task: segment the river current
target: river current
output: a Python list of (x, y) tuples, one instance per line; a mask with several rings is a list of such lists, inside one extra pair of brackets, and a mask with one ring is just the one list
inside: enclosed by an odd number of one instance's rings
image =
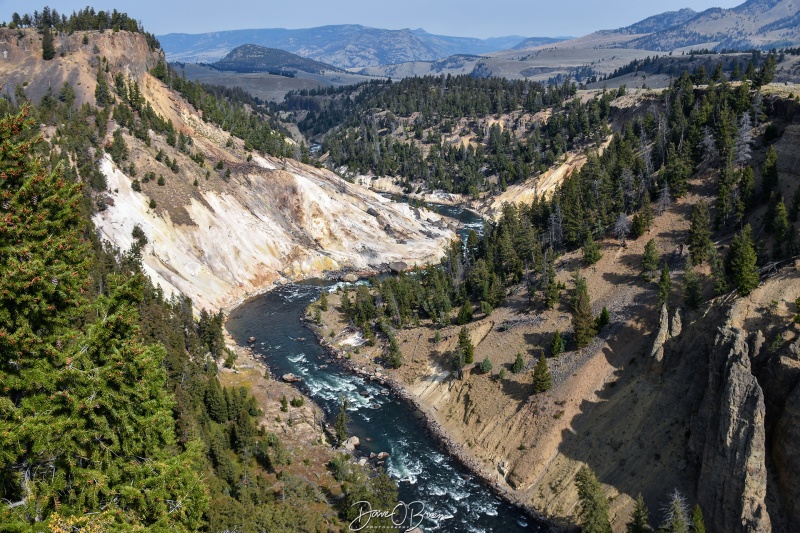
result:
[[(472, 477), (466, 469), (443, 451), (425, 429), (424, 423), (407, 403), (394, 397), (386, 387), (363, 379), (334, 364), (326, 365), (327, 354), (314, 337), (300, 322), (307, 306), (318, 298), (320, 291), (334, 289), (332, 282), (310, 282), (286, 285), (250, 300), (232, 312), (226, 326), (237, 343), (245, 346), (250, 337), (257, 338), (252, 350), (267, 363), (275, 375), (293, 373), (303, 378), (299, 388), (321, 406), (331, 421), (338, 409), (340, 395), (349, 401), (351, 422), (348, 426), (349, 433), (360, 438), (359, 455), (384, 452), (392, 454), (386, 462), (387, 473), (398, 482), (400, 502), (423, 502), (426, 513), (435, 513), (443, 518), (424, 520), (420, 527), (425, 531), (510, 533), (524, 531), (540, 531), (540, 526), (515, 507), (499, 500), (487, 485)], [(462, 221), (461, 237), (470, 229), (482, 230), (482, 221), (475, 215), (456, 207), (436, 206), (439, 213)]]

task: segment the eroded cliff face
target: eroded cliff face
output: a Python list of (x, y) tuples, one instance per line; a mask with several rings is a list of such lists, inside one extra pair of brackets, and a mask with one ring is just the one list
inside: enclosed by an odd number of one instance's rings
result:
[(706, 523), (711, 531), (730, 532), (767, 532), (771, 530), (770, 519), (765, 502), (767, 486), (765, 411), (764, 393), (752, 371), (745, 333), (737, 328), (725, 327), (720, 329), (708, 361), (708, 383), (698, 415), (692, 423), (692, 438), (689, 443), (690, 449), (696, 454), (700, 464), (697, 493), (699, 503), (704, 512)]
[(168, 292), (178, 291), (192, 298), (198, 308), (218, 309), (231, 306), (249, 295), (269, 288), (276, 283), (321, 276), (327, 271), (349, 268), (364, 271), (378, 270), (392, 262), (422, 265), (437, 258), (454, 234), (435, 213), (391, 202), (360, 187), (347, 183), (331, 173), (291, 161), (282, 162), (267, 158), (257, 158), (258, 166), (234, 177), (218, 191), (201, 186), (186, 198), (180, 224), (173, 219), (174, 209), (158, 212), (148, 207), (148, 197), (131, 189), (132, 180), (105, 157), (101, 167), (108, 181), (110, 203), (105, 210), (95, 215), (94, 222), (103, 237), (125, 251), (133, 244), (132, 229), (139, 224), (149, 240), (142, 256), (147, 273)]

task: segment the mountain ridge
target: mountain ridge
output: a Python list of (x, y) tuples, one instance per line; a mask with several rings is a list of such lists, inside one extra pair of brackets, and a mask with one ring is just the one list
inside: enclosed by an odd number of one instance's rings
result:
[[(251, 44), (280, 49), (342, 68), (357, 68), (414, 61), (433, 61), (457, 54), (483, 54), (508, 49), (528, 38), (524, 36), (504, 36), (485, 39), (431, 34), (422, 29), (409, 29), (391, 30), (369, 27), (356, 24), (345, 24), (299, 29), (274, 28), (235, 30), (197, 34), (181, 34), (175, 33), (158, 36), (169, 61), (192, 62), (212, 62), (220, 59), (230, 51), (240, 45)], [(563, 40), (552, 38), (553, 42)]]

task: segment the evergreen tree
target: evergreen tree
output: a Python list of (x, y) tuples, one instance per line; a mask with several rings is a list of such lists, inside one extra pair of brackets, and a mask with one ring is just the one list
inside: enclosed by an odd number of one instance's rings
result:
[(632, 229), (635, 238), (641, 237), (643, 235), (649, 230), (654, 220), (654, 215), (652, 209), (649, 192), (645, 191), (642, 202), (642, 206), (639, 212), (636, 213), (633, 218)]
[(486, 374), (490, 373), (493, 367), (493, 366), (488, 356), (480, 363), (479, 367), (481, 372), (485, 374)]
[(604, 306), (600, 314), (597, 318), (596, 323), (596, 329), (599, 333), (606, 326), (610, 323), (610, 314), (606, 306)]
[(391, 335), (389, 339), (388, 355), (387, 359), (388, 367), (396, 369), (402, 367), (402, 354), (395, 336)]
[(721, 295), (728, 291), (729, 286), (726, 273), (725, 262), (715, 247), (711, 249), (710, 260), (712, 272), (712, 276), (714, 280), (714, 291), (716, 295)]
[(43, 30), (42, 39), (42, 58), (47, 61), (52, 60), (56, 55), (53, 41), (53, 37), (51, 31), (49, 27), (45, 27)]
[(583, 533), (612, 533), (609, 516), (609, 506), (600, 484), (593, 471), (584, 465), (576, 475), (575, 482), (577, 487), (580, 505), (579, 518)]
[(757, 256), (754, 247), (752, 237), (752, 231), (749, 223), (734, 238), (728, 253), (727, 260), (733, 283), (742, 296), (748, 296), (759, 284), (759, 275), (757, 263)]
[(642, 277), (648, 281), (652, 278), (652, 274), (658, 267), (659, 256), (656, 244), (655, 239), (650, 239), (646, 244), (643, 252), (642, 261)]
[(516, 358), (512, 366), (512, 372), (516, 374), (520, 373), (524, 370), (525, 364), (521, 353), (518, 352), (516, 355)]
[(576, 344), (580, 348), (586, 347), (591, 341), (596, 334), (594, 317), (592, 313), (588, 292), (582, 289), (578, 294), (573, 313), (572, 322)]
[(468, 331), (465, 326), (460, 329), (458, 340), (458, 346), (463, 353), (464, 360), (464, 364), (472, 364), (474, 361), (474, 348)]
[(706, 533), (702, 511), (699, 505), (700, 504), (696, 504), (693, 511), (691, 519), (691, 529), (692, 533)]
[(350, 420), (347, 410), (350, 404), (344, 396), (340, 396), (340, 402), (339, 411), (336, 418), (334, 426), (334, 432), (337, 440), (340, 445), (346, 441), (348, 437), (348, 433), (347, 424)]
[(559, 355), (564, 352), (564, 341), (561, 335), (559, 330), (556, 330), (552, 338), (551, 343), (551, 352), (553, 357), (557, 357)]
[(649, 511), (645, 504), (643, 497), (640, 492), (635, 502), (633, 512), (631, 516), (631, 520), (626, 524), (626, 533), (651, 533), (652, 529), (649, 523)]
[(457, 325), (464, 325), (468, 323), (472, 320), (473, 316), (473, 309), (468, 299), (464, 301), (464, 302), (458, 313), (456, 321)]
[(213, 380), (206, 389), (204, 400), (207, 411), (212, 420), (218, 423), (223, 423), (228, 420), (227, 413), (227, 406), (225, 403), (224, 397), (220, 388), (218, 381)]
[(698, 309), (702, 299), (700, 277), (694, 269), (694, 267), (690, 256), (686, 261), (682, 283), (683, 295), (686, 305), (692, 309)]
[(328, 311), (328, 295), (327, 291), (323, 289), (320, 294), (320, 296), (318, 304), (320, 309), (324, 312)]
[(705, 202), (701, 201), (694, 205), (692, 213), (688, 240), (690, 253), (693, 264), (697, 265), (701, 264), (708, 259), (709, 253), (712, 243), (710, 238), (711, 234), (711, 224), (708, 206)]
[(584, 261), (587, 265), (591, 265), (596, 263), (602, 256), (599, 246), (593, 239), (591, 233), (589, 233), (583, 247), (583, 253)]
[(544, 291), (545, 302), (548, 308), (553, 309), (558, 302), (560, 298), (561, 285), (557, 282), (554, 264), (552, 257), (549, 257), (546, 266), (546, 272), (545, 277), (546, 281)]
[(534, 391), (537, 393), (547, 392), (552, 386), (552, 378), (543, 352), (539, 358), (534, 368), (533, 375), (533, 381)]
[(658, 287), (658, 307), (660, 308), (666, 304), (668, 305), (671, 288), (671, 281), (670, 272), (666, 262), (663, 262)]
[(764, 201), (768, 200), (772, 191), (778, 186), (777, 154), (773, 146), (770, 146), (767, 151), (764, 164), (762, 168), (762, 197)]
[(777, 201), (772, 218), (772, 230), (774, 241), (774, 255), (775, 259), (779, 259), (783, 257), (785, 252), (785, 245), (790, 236), (789, 231), (790, 230), (788, 216), (788, 212), (782, 199)]
[[(6, 216), (0, 228), (0, 373), (0, 405), (5, 405), (0, 425), (0, 498), (13, 504), (0, 510), (0, 522), (16, 530), (29, 530), (35, 522), (45, 521), (57, 510), (62, 515), (103, 513), (117, 523), (154, 529), (182, 531), (199, 528), (207, 502), (203, 485), (196, 470), (200, 449), (191, 442), (183, 452), (176, 446), (172, 398), (166, 393), (165, 348), (140, 343), (135, 306), (141, 301), (145, 280), (140, 273), (126, 272), (107, 276), (104, 294), (89, 303), (91, 260), (82, 215), (80, 186), (64, 177), (61, 167), (47, 173), (34, 155), (40, 138), (34, 136), (27, 105), (16, 115), (0, 117), (0, 176), (0, 204)], [(166, 501), (181, 501), (181, 508), (169, 510)]]

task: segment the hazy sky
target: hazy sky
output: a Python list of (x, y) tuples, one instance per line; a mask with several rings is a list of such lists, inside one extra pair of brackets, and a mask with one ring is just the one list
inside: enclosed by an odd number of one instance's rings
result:
[(39, 2), (28, 0), (0, 0), (0, 20), (10, 20), (12, 12), (31, 12), (47, 4), (66, 14), (91, 4), (96, 10), (116, 8), (143, 22), (146, 30), (156, 34), (177, 33), (201, 33), (222, 30), (257, 28), (303, 28), (331, 24), (354, 23), (388, 29), (423, 28), (431, 33), (462, 36), (485, 37), (507, 35), (542, 36), (584, 35), (596, 30), (621, 27), (658, 13), (688, 7), (698, 11), (712, 7), (734, 7), (745, 0), (661, 0), (657, 2), (634, 0), (409, 0), (294, 0), (99, 0), (54, 0)]

